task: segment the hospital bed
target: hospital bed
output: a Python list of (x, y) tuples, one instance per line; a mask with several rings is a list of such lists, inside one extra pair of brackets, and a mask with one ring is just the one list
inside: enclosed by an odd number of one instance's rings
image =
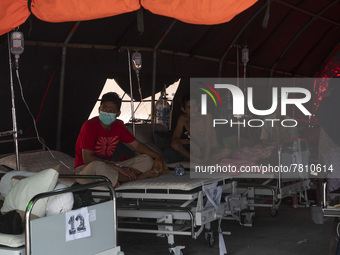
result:
[[(331, 205), (327, 198), (327, 181), (325, 180), (322, 185), (322, 207), (321, 205), (322, 212), (324, 217), (329, 217), (340, 218), (340, 204)], [(336, 190), (336, 191), (331, 192), (330, 196), (331, 195), (336, 198), (340, 196), (340, 190)], [(339, 229), (340, 229), (340, 224), (339, 222), (338, 228)], [(340, 233), (339, 230), (338, 233)]]
[[(12, 239), (9, 246), (0, 246), (0, 254), (7, 255), (21, 255), (66, 254), (76, 254), (83, 255), (87, 254), (106, 255), (124, 255), (117, 243), (117, 228), (116, 201), (115, 192), (108, 180), (104, 178), (104, 180), (74, 187), (64, 188), (38, 194), (31, 199), (27, 206), (25, 214), (25, 230), (23, 234), (19, 235), (12, 235)], [(31, 219), (32, 212), (37, 202), (42, 199), (51, 197), (66, 193), (79, 191), (99, 187), (105, 188), (110, 193), (109, 200), (104, 202), (93, 205), (76, 210), (35, 219)], [(67, 175), (59, 175), (59, 178), (71, 178)], [(74, 178), (80, 178), (75, 175)]]
[[(182, 176), (177, 176), (172, 172), (169, 173), (162, 175), (157, 178), (136, 181), (125, 183), (116, 189), (117, 199), (117, 213), (119, 220), (118, 231), (124, 232), (145, 233), (156, 234), (167, 238), (170, 253), (176, 255), (180, 255), (184, 246), (175, 244), (175, 235), (183, 235), (190, 236), (195, 239), (204, 231), (210, 246), (214, 245), (214, 236), (210, 224), (214, 221), (221, 221), (224, 215), (230, 214), (230, 209), (227, 202), (221, 202), (221, 197), (223, 192), (231, 187), (232, 183), (230, 182), (228, 177), (219, 179), (203, 178), (190, 178), (189, 172)], [(228, 234), (219, 229), (219, 235)], [(223, 249), (224, 244), (220, 244), (220, 249)]]
[[(143, 230), (131, 228), (119, 227), (118, 231), (125, 231), (153, 233), (167, 236), (171, 252), (176, 255), (181, 254), (180, 250), (181, 246), (176, 246), (174, 240), (174, 235), (186, 235), (196, 238), (204, 231), (207, 239), (212, 247), (214, 243), (214, 236), (211, 230), (211, 222), (226, 219), (236, 220), (241, 222), (241, 219), (252, 219), (252, 217), (243, 215), (240, 208), (236, 206), (230, 206), (230, 201), (226, 202), (220, 197), (216, 202), (213, 201), (209, 208), (205, 206), (208, 199), (206, 193), (203, 189), (216, 182), (217, 189), (221, 189), (224, 192), (238, 183), (229, 181), (230, 177), (226, 176), (217, 180), (208, 178), (202, 179), (191, 179), (188, 174), (184, 176), (175, 176), (171, 171), (169, 174), (160, 176), (159, 178), (131, 182), (123, 184), (117, 189), (119, 222), (126, 224), (128, 223), (123, 218), (129, 217), (137, 219), (137, 218), (154, 219), (159, 227), (157, 230)], [(21, 170), (38, 172), (48, 168), (52, 168), (56, 170), (61, 174), (73, 174), (73, 167), (74, 159), (66, 154), (56, 151), (51, 151), (53, 155), (48, 151), (34, 151), (19, 154)], [(0, 158), (0, 165), (8, 169), (16, 169), (15, 155), (6, 155), (6, 157)], [(107, 200), (107, 192), (100, 189), (92, 189), (92, 193), (95, 198), (101, 200)], [(64, 183), (69, 186), (73, 183), (69, 177)], [(182, 220), (188, 225), (179, 224)], [(136, 223), (128, 225), (132, 226)]]
[[(180, 254), (183, 247), (175, 244), (175, 235), (186, 235), (195, 238), (204, 233), (210, 245), (214, 245), (214, 237), (210, 224), (215, 221), (220, 222), (224, 220), (236, 220), (242, 225), (251, 226), (255, 212), (255, 207), (269, 207), (271, 216), (275, 216), (282, 198), (299, 195), (309, 189), (309, 179), (305, 176), (300, 176), (289, 182), (284, 181), (287, 177), (282, 178), (281, 173), (277, 174), (269, 172), (262, 173), (260, 177), (253, 174), (242, 173), (242, 179), (240, 175), (233, 176), (227, 175), (217, 179), (205, 178), (190, 178), (189, 174), (182, 176), (175, 176), (173, 172), (156, 178), (126, 183), (117, 188), (117, 197), (118, 231), (130, 232), (151, 233), (167, 237), (170, 251), (176, 255)], [(57, 151), (52, 151), (56, 158), (53, 158), (47, 150), (28, 153), (19, 154), (22, 170), (38, 171), (51, 167), (63, 174), (68, 174), (72, 173), (74, 158)], [(224, 195), (215, 201), (209, 202), (209, 191), (203, 189), (210, 185), (215, 185), (212, 190), (220, 189)], [(15, 169), (15, 156), (11, 155), (0, 159), (0, 165)], [(107, 194), (97, 189), (92, 192), (97, 197), (104, 200)], [(253, 183), (241, 183), (245, 179), (260, 179), (264, 181)], [(149, 221), (146, 228), (142, 228), (143, 221), (136, 221), (136, 219), (143, 219)], [(283, 146), (278, 151), (280, 156), (286, 152)], [(285, 155), (283, 160), (287, 161), (290, 157)], [(222, 235), (222, 230), (217, 231)]]
[[(233, 179), (238, 181), (237, 192), (247, 197), (249, 210), (253, 211), (257, 207), (268, 207), (270, 216), (276, 216), (282, 200), (283, 199), (291, 196), (293, 200), (299, 200), (299, 204), (302, 206), (308, 207), (311, 201), (308, 198), (307, 192), (310, 188), (311, 185), (310, 176), (306, 168), (308, 169), (309, 159), (309, 150), (307, 140), (303, 139), (288, 139), (281, 142), (278, 149), (278, 162), (271, 162), (270, 165), (275, 166), (283, 166), (277, 170), (279, 171), (272, 170), (260, 171), (258, 173), (250, 172), (237, 174), (232, 176)], [(302, 170), (298, 170), (298, 165), (304, 166)], [(297, 202), (292, 206), (297, 207)]]

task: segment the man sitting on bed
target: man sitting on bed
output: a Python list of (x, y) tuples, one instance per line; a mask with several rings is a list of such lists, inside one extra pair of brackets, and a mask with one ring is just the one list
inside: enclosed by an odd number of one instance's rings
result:
[[(157, 177), (163, 171), (164, 163), (161, 156), (142, 143), (137, 140), (126, 128), (122, 120), (116, 119), (120, 114), (121, 100), (117, 93), (111, 92), (103, 95), (99, 109), (99, 116), (93, 118), (85, 122), (82, 127), (76, 143), (75, 150), (76, 154), (75, 159), (75, 173), (85, 175), (102, 175), (109, 178), (113, 186), (117, 186), (121, 183), (136, 180)], [(114, 152), (119, 140), (140, 154), (132, 158), (118, 163), (111, 161)], [(83, 184), (85, 181), (80, 179)]]
[(197, 163), (206, 163), (211, 162), (218, 163), (221, 159), (229, 157), (231, 152), (228, 148), (219, 148), (215, 130), (212, 126), (212, 116), (209, 114), (202, 116), (199, 112), (199, 106), (196, 99), (190, 97), (187, 93), (182, 99), (182, 105), (181, 109), (184, 113), (179, 118), (172, 137), (171, 147), (183, 157), (187, 161), (191, 160)]

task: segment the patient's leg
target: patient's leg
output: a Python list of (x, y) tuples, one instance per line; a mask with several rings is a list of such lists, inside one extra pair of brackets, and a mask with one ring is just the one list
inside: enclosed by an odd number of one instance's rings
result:
[[(138, 180), (152, 178), (158, 177), (159, 173), (159, 171), (155, 169), (147, 170), (149, 171), (142, 172), (134, 168), (127, 167), (123, 167), (123, 169), (126, 168), (126, 170), (133, 171), (136, 176), (137, 181)], [(118, 182), (120, 182), (122, 183), (131, 181), (131, 179), (127, 176), (123, 174), (119, 173), (118, 176)]]
[(123, 165), (123, 166), (135, 169), (143, 173), (152, 169), (153, 163), (153, 159), (149, 156), (145, 154), (141, 154), (134, 157), (124, 161), (120, 161), (119, 164)]
[(151, 170), (145, 172), (137, 176), (137, 178), (138, 180), (152, 178), (158, 177), (159, 173), (159, 171), (155, 169), (151, 169)]
[[(115, 186), (118, 180), (118, 172), (112, 167), (108, 164), (102, 161), (94, 161), (85, 166), (82, 166), (76, 169), (76, 174), (85, 175), (99, 175), (107, 177), (111, 182), (112, 186)], [(98, 181), (98, 179), (77, 179), (77, 182), (81, 184), (86, 184), (91, 182)]]

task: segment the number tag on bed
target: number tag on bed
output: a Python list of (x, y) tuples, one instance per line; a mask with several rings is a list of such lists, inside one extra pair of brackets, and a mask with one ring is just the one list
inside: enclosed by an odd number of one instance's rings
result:
[(74, 210), (70, 211), (65, 214), (66, 224), (66, 241), (70, 241), (86, 237), (91, 236), (91, 232), (89, 220), (89, 216), (88, 209), (87, 207), (84, 207), (77, 210)]

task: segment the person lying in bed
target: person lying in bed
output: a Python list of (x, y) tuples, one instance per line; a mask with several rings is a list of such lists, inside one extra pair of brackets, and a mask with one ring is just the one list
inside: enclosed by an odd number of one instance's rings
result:
[[(294, 139), (298, 138), (298, 132), (297, 127), (286, 127), (282, 126), (280, 122), (285, 119), (292, 119), (288, 115), (284, 116), (281, 115), (281, 107), (279, 103), (277, 107), (277, 108), (273, 114), (267, 116), (265, 119), (270, 120), (275, 119), (280, 121), (275, 121), (273, 125), (271, 121), (265, 121), (265, 124), (262, 126), (260, 139), (264, 145), (267, 145), (278, 146), (282, 140), (289, 139)], [(290, 126), (293, 123), (289, 123)]]
[(212, 120), (212, 116), (209, 114), (202, 116), (199, 112), (199, 106), (196, 99), (191, 99), (189, 93), (182, 98), (182, 105), (181, 109), (184, 113), (179, 118), (172, 137), (171, 147), (181, 155), (185, 160), (189, 161), (190, 159), (198, 163), (204, 163), (213, 162), (218, 163), (219, 160), (230, 156), (231, 151), (227, 148), (219, 148), (218, 145), (215, 129), (211, 126)]
[[(137, 140), (126, 128), (122, 120), (116, 119), (120, 114), (121, 100), (117, 93), (110, 92), (103, 95), (101, 101), (99, 109), (99, 116), (86, 121), (83, 125), (78, 136), (75, 148), (75, 174), (88, 175), (102, 175), (109, 178), (113, 186), (117, 186), (121, 183), (136, 180), (156, 177), (164, 170), (164, 163), (161, 156), (142, 143)], [(111, 160), (116, 147), (119, 141), (120, 141), (138, 153), (138, 155), (127, 160), (116, 163)], [(82, 183), (87, 182), (84, 180), (78, 180)]]

